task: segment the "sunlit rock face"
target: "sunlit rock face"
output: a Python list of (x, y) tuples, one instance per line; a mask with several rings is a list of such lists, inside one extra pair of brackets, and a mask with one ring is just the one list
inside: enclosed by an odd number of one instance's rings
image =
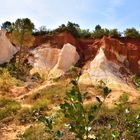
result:
[(54, 78), (52, 77), (56, 77), (56, 78), (61, 76), (62, 75), (67, 71), (71, 68), (70, 67), (74, 66), (77, 62), (79, 60), (79, 56), (77, 52), (75, 47), (72, 45), (68, 43), (64, 45), (60, 52), (59, 57), (57, 63), (54, 68), (50, 71), (49, 77)]
[(6, 35), (6, 31), (4, 30), (0, 30), (0, 64), (2, 64), (6, 62), (9, 62), (12, 58), (14, 54), (18, 51), (11, 43), (7, 37)]
[(70, 67), (75, 65), (79, 59), (79, 56), (77, 52), (75, 47), (72, 45), (68, 43), (64, 45), (62, 49), (52, 48), (50, 47), (52, 46), (47, 46), (47, 45), (42, 47), (38, 47), (38, 49), (33, 50), (32, 53), (33, 57), (29, 59), (30, 63), (31, 64), (32, 64), (34, 68), (31, 72), (31, 74), (32, 74), (41, 70), (42, 71), (43, 71), (47, 74), (49, 78), (55, 78), (59, 77), (64, 74), (64, 73), (70, 69)]
[(125, 80), (124, 82), (123, 77), (119, 71), (120, 67), (120, 66), (108, 60), (104, 52), (103, 48), (100, 48), (98, 52), (98, 53), (95, 58), (91, 61), (90, 66), (81, 76), (79, 80), (79, 83), (84, 84), (91, 85), (95, 85), (99, 84), (99, 81), (103, 81), (109, 86), (115, 86), (113, 85), (117, 86), (120, 85), (125, 84)]
[(56, 64), (58, 60), (59, 52), (60, 54), (60, 49), (52, 48), (43, 48), (41, 47), (32, 51), (33, 57), (33, 61), (31, 62), (33, 66), (33, 67), (41, 69), (45, 71), (47, 71), (53, 68)]
[(104, 50), (105, 56), (106, 54), (107, 59), (118, 64), (119, 63), (124, 63), (124, 62), (127, 58), (127, 49), (124, 43), (123, 43), (116, 39), (108, 37), (103, 37), (103, 39), (101, 41), (101, 46)]
[(128, 69), (133, 73), (139, 75), (140, 75), (140, 44), (140, 40), (137, 38), (124, 38), (116, 39), (108, 37), (104, 37), (101, 41), (101, 45), (103, 49), (104, 47), (104, 51), (107, 58), (109, 60), (116, 63), (121, 63), (125, 64)]

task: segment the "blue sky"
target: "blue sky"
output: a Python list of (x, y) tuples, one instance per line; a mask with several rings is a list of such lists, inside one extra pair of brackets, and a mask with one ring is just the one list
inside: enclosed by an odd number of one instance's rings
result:
[(16, 20), (18, 18), (22, 18), (26, 17), (30, 18), (37, 28), (43, 25), (44, 25), (48, 28), (55, 28), (62, 24), (63, 23), (67, 23), (67, 21), (69, 21), (74, 22), (79, 24), (81, 28), (88, 28), (92, 30), (94, 29), (95, 25), (99, 24), (103, 27), (110, 28), (117, 28), (121, 31), (129, 27), (134, 27), (140, 30), (140, 0), (0, 0), (0, 24), (7, 20), (12, 22)]

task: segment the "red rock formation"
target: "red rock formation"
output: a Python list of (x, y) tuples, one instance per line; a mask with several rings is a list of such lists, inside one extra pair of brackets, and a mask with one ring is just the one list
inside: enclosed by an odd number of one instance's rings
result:
[(75, 38), (71, 35), (72, 34), (68, 32), (64, 32), (59, 34), (58, 34), (54, 36), (52, 42), (55, 44), (57, 44), (57, 47), (62, 48), (64, 44), (69, 43), (75, 46), (77, 46), (77, 42)]
[[(104, 49), (106, 56), (108, 59), (119, 64), (120, 62), (129, 67), (130, 71), (138, 75), (140, 75), (140, 68), (138, 62), (140, 59), (140, 40), (138, 39), (122, 38), (118, 40), (119, 39), (115, 39), (108, 37), (104, 37), (101, 41), (101, 45)], [(121, 60), (123, 58), (122, 56), (126, 56), (126, 58), (124, 57), (124, 60), (121, 61), (120, 59), (118, 62), (118, 58), (116, 57), (120, 57)], [(129, 64), (126, 64), (127, 63)]]
[(61, 49), (62, 48), (64, 44), (69, 43), (75, 46), (77, 45), (77, 41), (76, 40), (71, 34), (72, 33), (66, 32), (62, 32), (64, 33), (59, 33), (53, 36), (52, 35), (48, 36), (43, 35), (35, 36), (35, 39), (34, 46), (38, 46), (45, 43), (49, 43), (47, 42), (51, 43), (52, 47), (56, 47)]
[(52, 36), (50, 36), (38, 35), (39, 36), (35, 36), (35, 40), (33, 46), (36, 47), (48, 42), (49, 42), (50, 39), (51, 41)]
[(80, 50), (83, 57), (84, 58), (80, 61), (84, 61), (85, 62), (89, 60), (92, 60), (95, 56), (97, 52), (98, 48), (97, 45), (98, 47), (98, 43), (97, 39), (96, 41), (92, 39), (79, 39), (79, 49), (80, 47), (79, 51)]
[(106, 56), (108, 60), (114, 61), (114, 62), (118, 63), (122, 62), (122, 64), (124, 60), (120, 59), (120, 60), (118, 60), (119, 58), (117, 57), (126, 56), (127, 54), (127, 50), (124, 44), (125, 43), (120, 42), (119, 40), (108, 37), (103, 37), (103, 39), (101, 41), (101, 46), (104, 50)]
[(109, 60), (118, 64), (124, 64), (134, 73), (140, 75), (140, 70), (138, 62), (140, 59), (140, 39), (136, 39), (124, 38), (116, 39), (109, 37), (104, 37), (101, 39), (95, 39), (97, 40), (91, 39), (77, 39), (72, 36), (71, 33), (67, 32), (62, 32), (64, 33), (57, 34), (53, 36), (46, 36), (48, 37), (42, 36), (37, 36), (34, 45), (36, 46), (45, 43), (50, 43), (52, 47), (61, 49), (64, 44), (69, 43), (75, 46), (80, 56), (81, 67), (82, 66), (86, 64), (86, 62), (93, 60), (97, 53), (99, 48), (102, 47), (108, 60)]
[(129, 63), (129, 67), (132, 72), (138, 75), (140, 75), (140, 64), (139, 66), (138, 62), (140, 59), (140, 39), (136, 38), (138, 39), (135, 38), (135, 39), (130, 38), (132, 39), (128, 38), (121, 38), (120, 40), (124, 43), (127, 49), (127, 58)]

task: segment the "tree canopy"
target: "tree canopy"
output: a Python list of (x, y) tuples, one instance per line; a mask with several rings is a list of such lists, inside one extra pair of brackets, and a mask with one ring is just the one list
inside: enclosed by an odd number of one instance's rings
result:
[(34, 38), (32, 34), (33, 34), (34, 25), (31, 21), (31, 20), (27, 18), (22, 18), (24, 19), (18, 19), (14, 22), (16, 23), (13, 23), (12, 27), (11, 38), (12, 42), (18, 47), (20, 48), (18, 59), (19, 66), (22, 62), (23, 64), (24, 58), (27, 54), (27, 52), (28, 48), (32, 46), (33, 44)]
[[(27, 42), (28, 46), (31, 46), (32, 43), (27, 41), (30, 40), (30, 38), (29, 36), (33, 34), (34, 35), (53, 35), (57, 33), (60, 33), (66, 31), (70, 32), (74, 37), (79, 38), (92, 38), (96, 39), (97, 38), (101, 38), (104, 36), (110, 36), (116, 38), (118, 38), (122, 36), (132, 38), (136, 38), (140, 37), (140, 35), (139, 31), (134, 28), (128, 28), (122, 32), (119, 32), (118, 29), (115, 28), (113, 29), (102, 28), (99, 24), (94, 27), (93, 31), (91, 31), (88, 29), (84, 29), (80, 28), (79, 24), (72, 22), (68, 21), (68, 23), (66, 24), (61, 24), (58, 28), (50, 30), (49, 28), (48, 30), (46, 26), (41, 26), (37, 29), (35, 29), (35, 27), (31, 20), (27, 18), (22, 18), (24, 19), (17, 19), (16, 22), (12, 23), (9, 21), (5, 21), (7, 22), (2, 23), (1, 27), (2, 29), (6, 29), (7, 31), (12, 33), (13, 38), (14, 38), (14, 36), (18, 37), (15, 39), (13, 39), (13, 43), (17, 45), (17, 46), (21, 46), (22, 42), (20, 40), (21, 36), (24, 36), (24, 39), (22, 40), (26, 40), (26, 41), (23, 41), (24, 43)], [(25, 35), (27, 38), (27, 35), (29, 39), (25, 39)], [(19, 34), (21, 35), (16, 35)]]
[(12, 29), (12, 23), (9, 21), (5, 21), (7, 22), (2, 23), (1, 29), (4, 29), (8, 31), (9, 33)]
[(134, 28), (128, 28), (124, 31), (124, 35), (127, 37), (134, 38), (136, 38), (140, 37), (140, 35), (139, 31), (138, 31)]

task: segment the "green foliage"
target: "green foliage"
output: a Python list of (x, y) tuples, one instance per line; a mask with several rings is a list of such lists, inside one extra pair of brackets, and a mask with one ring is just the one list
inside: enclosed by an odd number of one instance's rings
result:
[(26, 99), (27, 104), (28, 103), (33, 103), (40, 99), (44, 99), (48, 100), (49, 104), (54, 104), (52, 105), (59, 104), (62, 102), (62, 101), (65, 95), (66, 87), (65, 82), (62, 82), (62, 83), (54, 85), (48, 87), (38, 91), (39, 92), (35, 92), (30, 96)]
[(126, 120), (125, 119), (126, 123), (126, 127), (128, 131), (128, 135), (132, 138), (137, 140), (140, 139), (140, 114), (138, 114), (132, 115), (133, 111), (132, 113), (130, 109), (129, 113), (127, 110), (126, 113), (128, 114)]
[(7, 93), (8, 92), (9, 92), (12, 87), (17, 85), (20, 84), (20, 81), (10, 75), (9, 71), (5, 68), (0, 68), (0, 90), (2, 93), (3, 94)]
[(139, 31), (138, 31), (134, 28), (127, 28), (124, 32), (125, 37), (136, 38), (140, 37), (140, 35)]
[(41, 26), (39, 29), (39, 33), (42, 35), (47, 33), (47, 31), (46, 26)]
[(64, 24), (60, 25), (56, 30), (55, 28), (55, 32), (62, 32), (67, 31), (67, 26)]
[(45, 124), (46, 132), (50, 135), (48, 139), (49, 140), (53, 140), (51, 139), (57, 140), (62, 138), (64, 134), (63, 132), (59, 130), (55, 132), (53, 129), (54, 129), (54, 124), (52, 123), (54, 123), (51, 117), (44, 116), (46, 117), (43, 116), (39, 118), (42, 123), (43, 121), (44, 126)]
[(11, 39), (14, 44), (18, 47), (20, 47), (20, 50), (19, 50), (17, 59), (18, 69), (21, 69), (18, 67), (22, 67), (21, 66), (26, 58), (27, 58), (27, 56), (28, 52), (27, 54), (29, 47), (31, 47), (33, 44), (34, 38), (32, 34), (33, 33), (34, 25), (31, 21), (31, 20), (27, 18), (22, 18), (24, 19), (18, 19), (14, 22), (16, 23), (13, 23), (12, 28)]
[(48, 105), (48, 100), (46, 99), (40, 99), (36, 101), (31, 108), (24, 108), (21, 110), (20, 111), (18, 116), (18, 120), (23, 124), (34, 122), (36, 121), (37, 123), (39, 116), (40, 116), (44, 114), (45, 114), (45, 112), (48, 108), (47, 109)]
[(45, 127), (42, 125), (34, 125), (36, 126), (32, 126), (27, 129), (24, 133), (23, 135), (20, 135), (20, 139), (23, 140), (47, 140), (48, 138)]
[(32, 108), (32, 110), (38, 112), (43, 111), (47, 108), (48, 102), (48, 100), (46, 99), (40, 99), (38, 100), (37, 100), (34, 104)]
[(90, 31), (88, 30), (90, 29), (80, 29), (79, 27), (78, 32), (79, 36), (82, 38), (91, 38), (91, 34), (92, 35)]
[(101, 28), (101, 26), (100, 25), (96, 25), (95, 27), (95, 31), (94, 29), (92, 36), (94, 38), (102, 38), (104, 36), (108, 36), (109, 34), (109, 30), (105, 28), (106, 29)]
[(104, 99), (112, 90), (106, 86), (105, 82), (102, 80), (100, 80), (98, 86), (99, 90), (100, 88), (103, 94)]
[(111, 90), (110, 89), (106, 89), (107, 87), (104, 88), (103, 93), (104, 100), (102, 102), (101, 99), (98, 97), (96, 97), (96, 98), (98, 102), (96, 105), (91, 106), (91, 108), (87, 111), (85, 107), (84, 106), (84, 99), (80, 91), (79, 87), (77, 83), (77, 81), (73, 80), (72, 83), (73, 85), (72, 90), (68, 91), (67, 91), (64, 103), (60, 105), (62, 110), (64, 113), (65, 117), (69, 119), (70, 123), (69, 124), (69, 128), (70, 132), (71, 132), (75, 134), (75, 138), (77, 138), (81, 140), (85, 140), (83, 139), (90, 140), (88, 139), (92, 140), (94, 138), (91, 138), (92, 134), (90, 133), (92, 129), (94, 121), (96, 120), (101, 107), (108, 94), (109, 94)]
[(9, 21), (5, 21), (7, 22), (2, 23), (1, 29), (4, 29), (9, 32), (12, 30), (12, 23)]
[[(66, 93), (66, 97), (64, 98), (64, 102), (60, 105), (61, 109), (54, 110), (51, 115), (47, 112), (47, 116), (43, 114), (36, 116), (37, 120), (41, 121), (43, 123), (42, 130), (35, 130), (35, 131), (40, 131), (40, 133), (39, 134), (35, 133), (34, 135), (37, 135), (35, 139), (39, 140), (39, 137), (37, 137), (41, 132), (42, 136), (41, 139), (45, 138), (49, 140), (68, 139), (73, 140), (71, 139), (88, 140), (93, 140), (91, 139), (101, 140), (105, 139), (110, 140), (116, 140), (125, 139), (130, 140), (134, 139), (135, 140), (140, 139), (140, 111), (135, 110), (131, 108), (130, 107), (128, 103), (128, 92), (121, 95), (119, 100), (115, 105), (117, 106), (114, 108), (110, 109), (104, 106), (104, 103), (106, 98), (111, 91), (106, 85), (103, 81), (99, 81), (98, 89), (102, 89), (101, 90), (103, 94), (102, 98), (96, 97), (97, 102), (93, 104), (88, 106), (84, 104), (85, 102), (85, 94), (87, 93), (81, 93), (77, 81), (73, 80), (72, 83), (72, 89), (67, 91)], [(32, 133), (28, 133), (30, 128), (25, 131), (25, 132), (22, 136), (27, 139), (27, 133), (29, 137), (33, 137), (33, 136)], [(60, 113), (62, 110), (64, 117), (62, 117), (62, 115), (56, 115), (58, 111)], [(38, 128), (34, 127), (36, 128), (32, 128), (32, 130)], [(46, 134), (47, 138), (45, 136)]]
[(67, 25), (63, 24), (53, 31), (56, 32), (62, 32), (67, 31), (71, 33), (74, 37), (79, 37), (79, 32), (78, 34), (79, 26), (79, 25), (75, 23), (70, 22), (68, 21)]
[[(20, 137), (22, 137), (24, 139), (31, 138), (29, 139), (33, 138), (32, 132), (33, 133), (35, 134), (33, 135), (36, 135), (36, 139), (39, 140), (39, 139), (52, 140), (56, 140), (61, 139), (64, 135), (63, 131), (61, 131), (61, 124), (62, 126), (64, 122), (63, 118), (64, 119), (61, 113), (57, 113), (55, 109), (55, 112), (53, 112), (47, 116), (46, 115), (42, 115), (38, 116), (38, 119), (40, 123), (39, 123), (35, 126), (33, 126), (27, 129)], [(35, 132), (36, 132), (36, 131), (40, 133), (38, 134), (34, 133)], [(41, 138), (37, 136), (40, 136), (40, 134), (42, 134)], [(34, 132), (32, 130), (36, 130)], [(38, 131), (37, 129), (38, 126)]]
[(109, 35), (112, 37), (117, 38), (121, 37), (120, 31), (119, 33), (117, 29), (112, 29), (109, 31)]
[(25, 124), (30, 123), (34, 121), (34, 118), (36, 118), (35, 114), (33, 117), (33, 113), (31, 109), (29, 108), (22, 108), (19, 112), (17, 116), (17, 118), (21, 124)]
[(40, 35), (53, 35), (53, 31), (46, 28), (46, 26), (43, 26), (39, 27), (39, 29), (35, 29), (33, 33), (33, 35), (37, 36)]
[(81, 72), (81, 68), (72, 66), (67, 73), (69, 74), (69, 78), (70, 77), (73, 79), (80, 76)]
[[(95, 28), (96, 29), (92, 32), (89, 31), (89, 29), (80, 29), (80, 27), (79, 25), (75, 23), (69, 22), (65, 25), (65, 24), (60, 25), (59, 27), (53, 30), (47, 29), (46, 26), (42, 26), (38, 28), (40, 29), (34, 29), (34, 24), (28, 18), (25, 18), (21, 19), (17, 19), (15, 23), (11, 23), (10, 21), (7, 21), (3, 23), (1, 28), (5, 29), (9, 32), (13, 32), (14, 30), (14, 33), (12, 33), (12, 37), (11, 37), (14, 44), (15, 44), (19, 47), (23, 45), (20, 45), (26, 43), (26, 46), (32, 46), (32, 41), (34, 40), (31, 36), (31, 34), (38, 35), (53, 35), (56, 33), (58, 33), (66, 31), (70, 32), (74, 37), (78, 37), (89, 38), (91, 37), (96, 38), (101, 38), (104, 36), (110, 36), (116, 38), (121, 37), (121, 33), (116, 29), (112, 29), (110, 30), (105, 28), (103, 29), (100, 25), (96, 25)], [(124, 36), (126, 37), (135, 38), (140, 37), (140, 35), (139, 31), (134, 28), (127, 28), (124, 32)], [(26, 36), (25, 38), (23, 37), (24, 35), (22, 34), (26, 34)], [(23, 38), (25, 39), (21, 39), (22, 38)], [(25, 33), (22, 33), (23, 32)], [(22, 40), (24, 41), (21, 41)], [(31, 41), (28, 41), (29, 40)]]
[(16, 64), (16, 60), (13, 60), (16, 58), (14, 58), (8, 63), (6, 63), (2, 65), (1, 66), (2, 69), (6, 69), (9, 74), (17, 80), (19, 84), (17, 85), (22, 85), (24, 80), (25, 82), (28, 75), (29, 77), (30, 72), (29, 74), (31, 67), (32, 66), (30, 66), (26, 63), (22, 64), (22, 69), (19, 69), (19, 67), (17, 63)]
[(127, 106), (128, 108), (127, 103), (129, 98), (128, 93), (123, 93), (120, 97), (118, 102), (115, 104), (117, 109), (118, 113), (122, 113), (123, 109), (124, 111)]
[(67, 30), (72, 33), (74, 37), (79, 37), (78, 28), (79, 30), (79, 25), (75, 23), (69, 22), (67, 24)]
[(132, 76), (132, 80), (138, 89), (140, 88), (140, 78), (138, 76), (134, 75)]
[(102, 29), (100, 25), (96, 25), (95, 28), (96, 32), (98, 30), (101, 30)]
[(3, 97), (1, 97), (0, 100), (0, 120), (3, 121), (1, 120), (8, 118), (6, 117), (10, 117), (16, 114), (17, 112), (21, 107), (19, 103), (11, 99)]
[(11, 28), (13, 28), (12, 35), (12, 40), (15, 45), (19, 47), (22, 47), (22, 45), (28, 47), (32, 46), (32, 39), (33, 41), (32, 33), (34, 28), (34, 24), (32, 23), (30, 19), (26, 18), (22, 18), (24, 19), (18, 19), (14, 22), (16, 23), (13, 23), (13, 27)]
[(126, 93), (124, 93), (120, 98), (118, 103), (116, 103), (116, 110), (117, 108), (116, 117), (114, 119), (114, 123), (115, 124), (111, 125), (112, 136), (113, 136), (115, 140), (124, 139), (122, 138), (131, 139), (129, 140), (134, 139), (139, 139), (140, 137), (139, 132), (140, 134), (140, 123), (139, 112), (136, 113), (135, 111), (131, 109), (129, 105), (127, 104), (128, 100), (128, 94)]

